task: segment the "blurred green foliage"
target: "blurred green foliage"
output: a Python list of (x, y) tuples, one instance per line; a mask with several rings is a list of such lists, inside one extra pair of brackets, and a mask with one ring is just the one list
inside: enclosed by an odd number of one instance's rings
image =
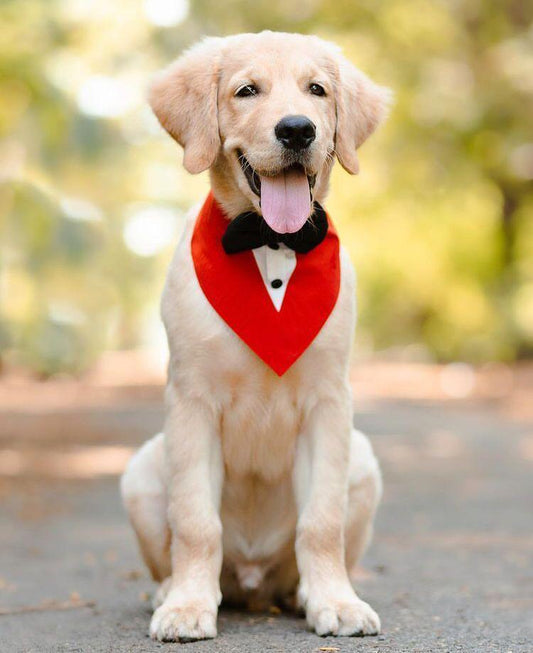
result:
[(359, 280), (359, 348), (364, 351), (408, 347), (435, 359), (510, 360), (533, 352), (533, 43), (533, 6), (530, 0), (370, 0), (228, 1), (217, 3), (200, 0), (104, 0), (2, 0), (0, 14), (0, 355), (45, 375), (83, 370), (106, 348), (129, 348), (143, 345), (153, 337), (163, 276), (182, 224), (183, 212), (207, 191), (206, 175), (193, 179), (181, 170), (179, 150), (157, 125), (144, 102), (144, 88), (153, 73), (202, 35), (271, 29), (315, 33), (342, 45), (348, 57), (377, 81), (393, 88), (397, 99), (389, 121), (361, 150), (361, 176), (351, 179), (337, 165), (328, 206), (357, 267)]

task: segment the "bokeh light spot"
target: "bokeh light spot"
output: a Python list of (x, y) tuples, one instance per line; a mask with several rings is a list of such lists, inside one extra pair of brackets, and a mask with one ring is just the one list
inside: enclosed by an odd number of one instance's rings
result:
[(121, 80), (101, 75), (95, 75), (86, 79), (79, 89), (77, 96), (77, 102), (80, 109), (85, 114), (96, 117), (105, 118), (116, 118), (122, 116), (134, 107), (136, 103), (136, 96), (132, 87)]
[(165, 207), (151, 206), (146, 206), (137, 210), (128, 218), (123, 231), (123, 237), (127, 247), (138, 256), (149, 257), (155, 255), (161, 251), (177, 238), (178, 217), (175, 211)]
[(187, 0), (145, 0), (144, 5), (144, 11), (149, 22), (158, 27), (172, 27), (182, 22), (187, 16), (189, 9), (189, 4)]

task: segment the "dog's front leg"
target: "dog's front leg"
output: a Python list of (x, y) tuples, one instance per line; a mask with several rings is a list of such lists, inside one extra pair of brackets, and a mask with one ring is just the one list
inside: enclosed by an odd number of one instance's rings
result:
[(299, 514), (296, 541), (296, 553), (300, 579), (298, 596), (300, 604), (305, 610), (308, 623), (320, 635), (354, 635), (377, 634), (380, 629), (379, 617), (368, 604), (357, 597), (350, 583), (345, 565), (344, 548), (344, 530), (346, 514), (348, 471), (351, 424), (351, 402), (348, 393), (343, 398), (320, 401), (307, 417), (298, 445), (294, 479), (295, 491)]
[(152, 637), (161, 641), (188, 641), (215, 637), (217, 612), (221, 597), (219, 579), (222, 559), (221, 526), (219, 508), (223, 471), (220, 442), (215, 430), (215, 417), (210, 408), (200, 401), (174, 398), (168, 411), (165, 427), (166, 449), (168, 476), (168, 519), (172, 535), (171, 544), (172, 576), (168, 593), (162, 605), (155, 611), (151, 621), (150, 632)]

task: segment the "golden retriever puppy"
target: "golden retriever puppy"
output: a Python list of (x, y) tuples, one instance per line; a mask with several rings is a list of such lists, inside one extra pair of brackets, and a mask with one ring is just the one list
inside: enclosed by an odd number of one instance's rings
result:
[[(349, 63), (335, 46), (313, 36), (266, 32), (206, 39), (187, 52), (159, 76), (151, 88), (150, 103), (161, 124), (184, 149), (184, 167), (193, 174), (209, 169), (212, 196), (202, 210), (194, 210), (170, 267), (162, 300), (162, 315), (168, 336), (170, 355), (164, 432), (147, 442), (132, 459), (122, 479), (122, 494), (146, 563), (159, 586), (150, 627), (151, 637), (163, 641), (186, 641), (216, 637), (217, 610), (223, 596), (228, 602), (260, 606), (295, 598), (318, 635), (373, 635), (381, 630), (377, 613), (354, 592), (349, 575), (367, 545), (381, 491), (380, 471), (367, 437), (352, 428), (352, 403), (349, 380), (349, 359), (355, 324), (355, 284), (352, 266), (342, 247), (338, 255), (339, 280), (331, 309), (320, 329), (309, 338), (308, 325), (321, 301), (315, 287), (331, 290), (332, 267), (314, 271), (316, 281), (292, 314), (291, 328), (296, 342), (303, 332), (310, 342), (280, 363), (286, 351), (267, 364), (261, 348), (274, 337), (283, 337), (283, 318), (273, 334), (255, 313), (256, 300), (273, 304), (281, 316), (299, 268), (311, 254), (295, 253), (283, 238), (315, 230), (312, 213), (325, 197), (334, 156), (350, 174), (358, 171), (357, 150), (385, 116), (389, 94)], [(238, 216), (261, 221), (257, 230), (280, 236), (281, 242), (256, 245), (248, 259), (248, 277), (259, 280), (246, 295), (239, 296), (239, 279), (223, 272), (211, 279), (210, 291), (249, 317), (241, 327), (248, 330), (249, 346), (209, 302), (199, 272), (221, 258), (219, 240), (203, 248), (201, 270), (191, 255), (197, 217), (215, 206), (227, 226)], [(337, 238), (330, 223), (327, 238)]]

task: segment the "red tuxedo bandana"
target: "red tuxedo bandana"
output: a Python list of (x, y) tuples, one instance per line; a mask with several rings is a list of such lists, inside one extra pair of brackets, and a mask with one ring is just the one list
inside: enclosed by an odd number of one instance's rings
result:
[(196, 220), (191, 243), (191, 251), (196, 274), (201, 288), (212, 307), (234, 332), (270, 367), (281, 377), (312, 343), (331, 313), (336, 303), (340, 287), (340, 272), (339, 241), (328, 215), (328, 230), (325, 239), (307, 254), (296, 254), (297, 265), (289, 281), (280, 311), (276, 310), (270, 298), (251, 250), (227, 255), (222, 246), (222, 238), (228, 226), (228, 219), (210, 192)]

